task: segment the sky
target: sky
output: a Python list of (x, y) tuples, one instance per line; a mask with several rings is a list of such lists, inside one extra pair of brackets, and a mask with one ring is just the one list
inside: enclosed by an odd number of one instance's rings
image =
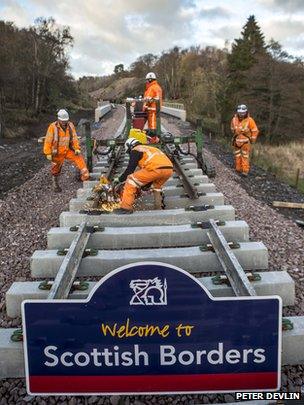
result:
[(39, 17), (53, 17), (60, 26), (69, 25), (74, 39), (74, 47), (69, 51), (71, 68), (71, 72), (75, 78), (85, 75), (103, 75), (112, 73), (115, 65), (123, 63), (126, 68), (139, 56), (148, 53), (158, 54), (175, 46), (187, 47), (194, 45), (224, 47), (238, 37), (249, 15), (254, 14), (267, 40), (272, 38), (281, 43), (286, 51), (295, 56), (304, 56), (304, 0), (252, 0), (248, 2), (241, 0), (78, 0), (0, 0), (0, 19), (13, 22), (19, 27), (27, 27), (34, 24), (34, 20)]

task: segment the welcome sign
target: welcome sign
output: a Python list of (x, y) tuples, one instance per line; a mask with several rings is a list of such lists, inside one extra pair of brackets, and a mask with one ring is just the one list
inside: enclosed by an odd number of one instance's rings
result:
[(274, 390), (279, 389), (281, 340), (281, 301), (279, 297), (213, 298), (197, 279), (180, 269), (166, 264), (154, 262), (144, 262), (129, 265), (112, 272), (98, 283), (87, 300), (24, 301), (22, 308), (27, 389), (31, 395), (52, 394), (79, 394), (188, 393)]

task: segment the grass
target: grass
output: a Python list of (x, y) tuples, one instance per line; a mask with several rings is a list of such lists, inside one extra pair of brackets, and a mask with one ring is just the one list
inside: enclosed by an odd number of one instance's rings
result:
[[(297, 189), (304, 194), (304, 142), (296, 141), (298, 142), (292, 142), (282, 145), (270, 145), (257, 143), (253, 146), (251, 154), (251, 162), (269, 172), (273, 173), (278, 178), (286, 182), (292, 186), (296, 187), (297, 170), (300, 169)], [(217, 137), (216, 142), (226, 151), (232, 151), (229, 138)]]
[(289, 183), (290, 185), (295, 186), (298, 168), (300, 171), (299, 179), (297, 188), (304, 193), (304, 142), (298, 142), (292, 142), (282, 145), (267, 145), (258, 143), (254, 145), (252, 156), (252, 162), (266, 170), (275, 174), (279, 178)]

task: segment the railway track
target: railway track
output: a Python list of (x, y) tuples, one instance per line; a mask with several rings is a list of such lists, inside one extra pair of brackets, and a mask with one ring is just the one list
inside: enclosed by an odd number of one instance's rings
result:
[[(26, 299), (57, 298), (80, 299), (86, 298), (96, 283), (96, 278), (100, 278), (116, 268), (130, 263), (142, 261), (157, 261), (175, 265), (195, 275), (214, 297), (221, 297), (239, 295), (280, 295), (284, 306), (292, 306), (295, 301), (295, 283), (286, 271), (268, 271), (268, 250), (261, 241), (249, 241), (249, 228), (245, 221), (236, 220), (234, 207), (225, 204), (223, 196), (197, 166), (197, 162), (192, 156), (174, 155), (175, 175), (167, 182), (164, 192), (165, 211), (152, 211), (153, 200), (149, 194), (144, 197), (136, 212), (130, 216), (119, 216), (111, 214), (90, 215), (93, 208), (92, 189), (102, 173), (110, 178), (123, 170), (128, 161), (120, 146), (110, 160), (105, 156), (101, 157), (94, 167), (91, 176), (92, 180), (85, 182), (75, 198), (70, 201), (70, 211), (60, 214), (60, 227), (50, 229), (47, 235), (47, 250), (35, 251), (31, 259), (31, 275), (43, 281), (14, 282), (6, 294), (6, 307), (8, 316), (12, 318), (21, 316), (21, 302)], [(22, 335), (13, 329), (0, 329), (0, 378), (24, 377), (23, 354), (22, 343), (17, 341)], [(284, 320), (282, 364), (300, 364), (304, 362), (304, 317), (291, 317)], [(125, 122), (123, 122), (114, 137), (125, 136)], [(10, 340), (13, 334), (15, 341)]]

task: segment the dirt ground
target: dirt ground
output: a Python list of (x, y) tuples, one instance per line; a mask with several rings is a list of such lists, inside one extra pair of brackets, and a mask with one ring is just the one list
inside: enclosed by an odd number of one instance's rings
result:
[[(48, 163), (45, 158), (42, 152), (43, 145), (37, 142), (38, 138), (44, 136), (46, 132), (49, 123), (55, 120), (55, 116), (49, 115), (51, 116), (45, 116), (39, 123), (31, 125), (23, 138), (16, 138), (10, 139), (0, 138), (0, 199), (3, 199), (9, 190), (19, 186), (33, 177), (36, 172)], [(71, 119), (74, 123), (76, 125), (81, 118), (93, 119), (93, 111), (88, 111), (78, 111), (71, 115)]]

